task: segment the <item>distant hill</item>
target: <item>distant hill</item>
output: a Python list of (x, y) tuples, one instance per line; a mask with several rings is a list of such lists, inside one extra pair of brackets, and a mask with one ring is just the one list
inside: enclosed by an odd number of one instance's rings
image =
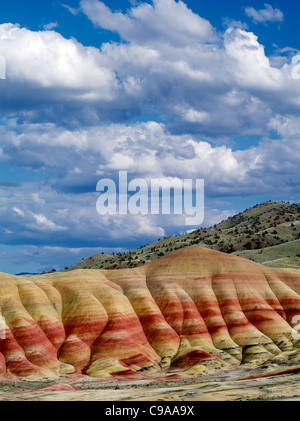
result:
[(271, 267), (284, 268), (294, 268), (299, 269), (300, 253), (300, 240), (296, 240), (275, 246), (262, 249), (254, 250), (248, 250), (232, 253), (234, 254), (248, 259)]
[(84, 259), (68, 269), (101, 269), (134, 268), (154, 260), (175, 250), (192, 245), (197, 245), (230, 254), (235, 254), (271, 267), (285, 267), (300, 268), (300, 204), (293, 204), (285, 202), (269, 201), (255, 206), (229, 218), (210, 228), (200, 228), (188, 234), (161, 239), (151, 244), (142, 246), (138, 249), (116, 254), (95, 254)]
[(34, 273), (24, 272), (20, 272), (22, 273), (15, 274), (15, 276), (19, 276), (32, 275), (36, 275), (39, 273)]

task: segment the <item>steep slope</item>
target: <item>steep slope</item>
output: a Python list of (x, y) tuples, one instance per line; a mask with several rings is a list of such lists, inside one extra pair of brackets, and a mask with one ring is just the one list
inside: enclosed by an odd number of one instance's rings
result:
[(117, 270), (81, 270), (43, 275), (18, 277), (0, 274), (0, 313), (2, 317), (2, 329), (0, 333), (0, 376), (37, 377), (56, 376), (62, 373), (83, 373), (90, 376), (103, 377), (165, 370), (177, 370), (189, 373), (211, 373), (218, 369), (227, 369), (241, 365), (256, 366), (267, 362), (277, 364), (284, 361), (287, 365), (299, 362), (299, 341), (293, 338), (293, 316), (300, 314), (300, 272), (296, 270), (271, 269), (242, 258), (195, 246), (184, 248), (138, 268)]

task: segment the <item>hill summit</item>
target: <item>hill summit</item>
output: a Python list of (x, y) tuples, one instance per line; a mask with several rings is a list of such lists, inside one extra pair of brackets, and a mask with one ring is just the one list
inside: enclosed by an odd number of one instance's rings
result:
[(111, 254), (98, 253), (83, 259), (75, 265), (69, 269), (109, 269), (138, 267), (182, 248), (193, 245), (197, 245), (230, 254), (235, 254), (271, 267), (281, 267), (300, 268), (300, 204), (292, 204), (284, 202), (269, 201), (259, 204), (236, 215), (210, 228), (200, 228), (188, 234), (160, 239), (152, 244), (142, 246), (138, 249), (128, 251), (123, 253)]

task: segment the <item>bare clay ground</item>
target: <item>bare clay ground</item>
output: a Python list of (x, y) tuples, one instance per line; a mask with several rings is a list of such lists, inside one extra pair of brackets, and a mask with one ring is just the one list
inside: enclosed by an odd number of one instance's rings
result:
[(299, 368), (292, 373), (278, 374), (278, 372), (268, 373), (266, 378), (256, 376), (266, 376), (265, 372), (254, 370), (239, 370), (210, 378), (191, 376), (175, 379), (165, 377), (148, 379), (122, 379), (102, 380), (85, 377), (62, 376), (59, 380), (29, 381), (0, 381), (0, 401), (231, 401), (264, 400), (300, 400), (300, 377)]

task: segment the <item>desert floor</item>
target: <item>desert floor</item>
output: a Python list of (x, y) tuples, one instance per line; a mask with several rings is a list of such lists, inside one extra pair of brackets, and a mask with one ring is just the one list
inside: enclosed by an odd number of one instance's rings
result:
[(216, 401), (283, 400), (300, 400), (300, 367), (290, 372), (283, 370), (279, 372), (274, 371), (251, 370), (243, 369), (208, 378), (201, 376), (184, 376), (180, 373), (167, 374), (166, 376), (140, 379), (136, 378), (98, 379), (85, 376), (61, 376), (59, 380), (34, 380), (0, 381), (0, 401)]

